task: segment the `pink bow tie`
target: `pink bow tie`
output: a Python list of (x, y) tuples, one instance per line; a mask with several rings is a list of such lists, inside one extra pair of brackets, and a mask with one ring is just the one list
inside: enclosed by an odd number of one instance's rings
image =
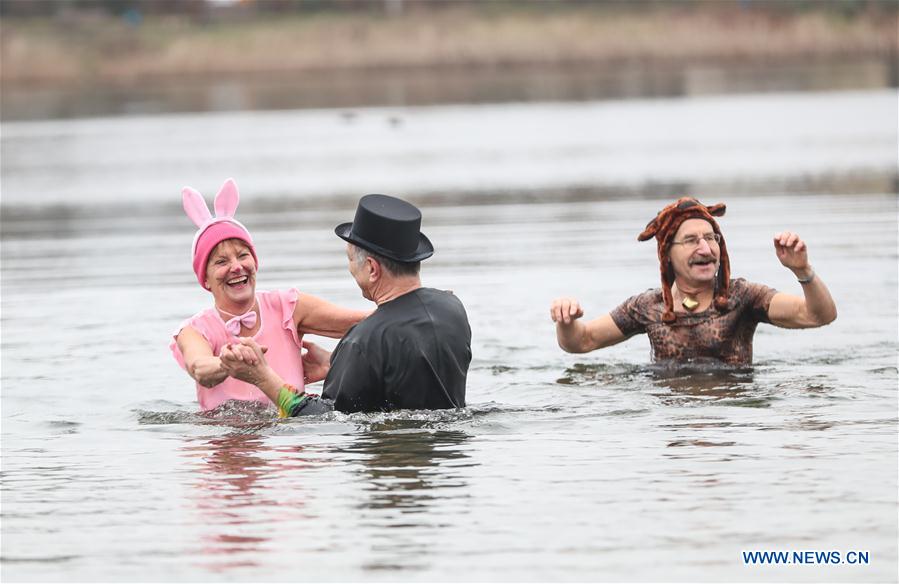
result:
[(241, 326), (242, 325), (248, 329), (252, 329), (255, 325), (257, 321), (257, 314), (253, 310), (242, 315), (234, 317), (226, 322), (225, 326), (228, 332), (237, 337), (240, 334)]

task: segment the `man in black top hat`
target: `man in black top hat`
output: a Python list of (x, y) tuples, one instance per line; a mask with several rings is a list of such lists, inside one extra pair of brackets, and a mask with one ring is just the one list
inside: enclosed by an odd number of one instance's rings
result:
[(466, 375), (471, 358), (469, 323), (462, 303), (451, 293), (422, 287), (419, 274), (420, 262), (433, 254), (433, 247), (427, 237), (420, 232), (421, 214), (416, 207), (397, 198), (376, 194), (363, 197), (359, 202), (353, 222), (339, 225), (334, 232), (346, 242), (349, 270), (365, 297), (379, 306), (369, 317), (352, 327), (331, 354), (312, 343), (305, 341), (304, 372), (307, 383), (325, 379), (323, 394), (318, 398), (286, 384), (266, 362), (261, 348), (249, 337), (222, 350), (222, 365), (232, 376), (256, 385), (277, 405), (282, 416), (319, 413), (334, 408), (342, 412), (387, 411), (398, 409), (440, 409), (464, 407)]

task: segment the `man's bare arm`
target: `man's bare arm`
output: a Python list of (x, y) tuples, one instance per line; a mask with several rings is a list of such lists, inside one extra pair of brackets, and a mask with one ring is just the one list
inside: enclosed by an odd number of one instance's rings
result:
[(560, 347), (568, 353), (584, 353), (616, 344), (626, 339), (625, 336), (614, 322), (609, 313), (587, 322), (579, 320), (584, 314), (583, 310), (578, 301), (572, 298), (560, 298), (553, 301), (550, 311), (552, 319), (556, 324), (557, 339)]
[(768, 317), (772, 324), (786, 328), (811, 328), (826, 325), (836, 319), (837, 313), (836, 307), (828, 289), (821, 278), (815, 273), (808, 260), (806, 244), (795, 233), (783, 232), (774, 237), (774, 246), (779, 261), (794, 273), (803, 289), (803, 297), (778, 292), (772, 299), (768, 311)]

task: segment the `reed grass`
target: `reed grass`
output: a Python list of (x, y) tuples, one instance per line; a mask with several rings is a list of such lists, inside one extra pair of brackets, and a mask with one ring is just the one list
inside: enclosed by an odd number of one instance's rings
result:
[(728, 9), (704, 10), (653, 9), (645, 12), (575, 9), (552, 11), (474, 11), (470, 6), (395, 16), (364, 13), (322, 13), (199, 23), (180, 17), (152, 17), (135, 27), (113, 17), (97, 15), (37, 20), (6, 18), (0, 25), (0, 82), (7, 84), (126, 82), (160, 77), (213, 76), (311, 71), (457, 67), (497, 67), (637, 63), (662, 64), (709, 60), (762, 61), (846, 59), (881, 56), (895, 59), (898, 45), (896, 11), (854, 14), (851, 18), (832, 11), (815, 10), (787, 13), (741, 10), (730, 4)]

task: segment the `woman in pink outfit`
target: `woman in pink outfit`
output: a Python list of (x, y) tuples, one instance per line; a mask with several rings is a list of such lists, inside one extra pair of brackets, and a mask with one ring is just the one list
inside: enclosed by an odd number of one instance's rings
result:
[(212, 294), (214, 306), (184, 321), (174, 334), (170, 347), (176, 360), (196, 382), (198, 402), (203, 410), (210, 410), (229, 400), (258, 401), (269, 405), (269, 399), (256, 387), (228, 376), (221, 366), (219, 355), (223, 347), (243, 337), (250, 337), (267, 348), (266, 359), (288, 384), (297, 388), (304, 388), (303, 362), (301, 357), (302, 337), (306, 333), (341, 338), (350, 327), (367, 316), (368, 312), (343, 308), (294, 289), (266, 292), (256, 290), (257, 257), (250, 233), (233, 217), (239, 202), (237, 185), (229, 178), (215, 197), (215, 217), (211, 214), (201, 195), (189, 186), (182, 190), (184, 209), (198, 228), (192, 245), (193, 268), (200, 285)]

